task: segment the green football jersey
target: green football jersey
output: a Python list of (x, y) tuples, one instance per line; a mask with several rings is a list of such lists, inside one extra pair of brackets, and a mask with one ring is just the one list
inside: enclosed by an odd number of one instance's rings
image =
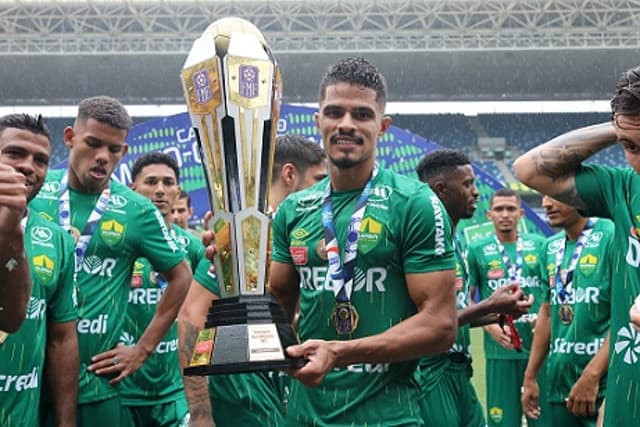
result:
[[(516, 319), (515, 324), (522, 339), (523, 351), (519, 352), (503, 349), (486, 331), (484, 335), (484, 347), (486, 359), (528, 359), (533, 335), (531, 321), (535, 318), (543, 296), (543, 287), (540, 279), (539, 256), (544, 237), (534, 234), (522, 234), (522, 267), (520, 287), (526, 295), (534, 295), (534, 304), (528, 314)], [(479, 288), (480, 299), (487, 299), (496, 289), (509, 285), (509, 272), (497, 243), (495, 235), (493, 235), (473, 243), (469, 247), (468, 254), (470, 285)], [(516, 243), (507, 243), (503, 246), (511, 263), (515, 264), (517, 258)]]
[[(419, 382), (424, 392), (427, 392), (441, 380), (442, 376), (447, 370), (453, 362), (451, 358), (451, 353), (458, 353), (464, 355), (469, 363), (471, 362), (470, 343), (470, 326), (468, 323), (462, 326), (459, 326), (455, 342), (451, 348), (446, 352), (441, 354), (425, 357), (420, 360), (419, 367), (416, 371), (416, 378)], [(469, 295), (468, 264), (463, 252), (462, 248), (455, 250), (456, 258), (456, 291), (457, 303), (456, 307), (458, 311), (468, 307), (470, 299)], [(455, 367), (456, 373), (459, 369)]]
[[(109, 203), (91, 238), (80, 269), (77, 273), (79, 320), (77, 326), (80, 353), (79, 404), (103, 400), (117, 395), (116, 389), (108, 383), (109, 379), (87, 371), (92, 356), (106, 351), (116, 346), (121, 335), (125, 320), (133, 266), (136, 259), (146, 257), (157, 271), (168, 271), (184, 259), (184, 254), (171, 236), (162, 216), (150, 200), (112, 179)], [(45, 184), (35, 199), (29, 206), (55, 222), (59, 221), (59, 200), (60, 184), (63, 171), (55, 170), (48, 173)], [(99, 194), (88, 194), (70, 190), (71, 226), (82, 231), (96, 204)]]
[(38, 426), (38, 411), (42, 384), (48, 322), (60, 323), (74, 321), (78, 318), (74, 272), (73, 239), (60, 227), (30, 211), (25, 231), (25, 248), (32, 278), (32, 292), (24, 322), (17, 332), (9, 335), (4, 343), (0, 344), (0, 425), (8, 427), (17, 426)]
[[(548, 383), (549, 402), (565, 403), (571, 389), (580, 376), (583, 370), (602, 345), (609, 329), (610, 309), (610, 293), (612, 269), (611, 256), (613, 249), (614, 224), (610, 221), (605, 219), (598, 219), (594, 226), (580, 253), (571, 281), (566, 288), (572, 294), (562, 301), (556, 290), (556, 256), (561, 249), (565, 238), (565, 232), (558, 233), (546, 240), (541, 253), (541, 279), (546, 286), (545, 293), (545, 301), (550, 303), (551, 337), (550, 346), (546, 364)], [(576, 240), (567, 242), (560, 270), (568, 270), (576, 244)], [(606, 389), (606, 377), (600, 379), (599, 397), (603, 397)]]
[[(300, 278), (300, 314), (298, 330), (301, 339), (346, 340), (379, 334), (416, 313), (416, 308), (408, 293), (404, 274), (433, 272), (455, 268), (450, 220), (441, 202), (428, 186), (382, 168), (374, 179), (361, 223), (351, 301), (360, 315), (358, 328), (350, 335), (338, 335), (331, 319), (336, 303), (332, 283), (328, 275), (328, 264), (321, 216), (323, 194), (328, 183), (326, 179), (308, 189), (292, 194), (280, 205), (273, 223), (273, 260), (295, 265)], [(416, 361), (398, 363), (356, 364), (329, 372), (319, 386), (309, 389), (297, 381), (292, 381), (287, 411), (288, 422), (293, 425), (327, 425), (331, 424), (378, 425), (420, 424), (419, 391), (413, 377)], [(344, 242), (356, 202), (363, 190), (335, 192), (332, 198), (335, 229), (340, 250), (344, 252)]]
[[(154, 405), (176, 400), (176, 394), (185, 394), (179, 357), (177, 324), (175, 322), (151, 355), (139, 369), (120, 383), (119, 390), (124, 405), (139, 406)], [(154, 316), (157, 305), (167, 284), (165, 280), (154, 270), (146, 258), (140, 258), (134, 263), (126, 320), (120, 342), (131, 347), (139, 340)], [(207, 288), (217, 288), (215, 276), (207, 275), (211, 262), (204, 256), (205, 249), (201, 241), (177, 225), (173, 225), (171, 233), (185, 254), (194, 274), (194, 279)], [(200, 264), (205, 264), (203, 276), (203, 268), (198, 268)]]
[(581, 167), (576, 174), (576, 187), (580, 196), (588, 208), (587, 214), (612, 219), (615, 225), (613, 273), (614, 279), (611, 291), (611, 306), (617, 308), (611, 311), (610, 329), (611, 335), (605, 416), (605, 426), (640, 426), (640, 334), (630, 322), (629, 310), (640, 291), (640, 198), (640, 176), (633, 170), (590, 165)]

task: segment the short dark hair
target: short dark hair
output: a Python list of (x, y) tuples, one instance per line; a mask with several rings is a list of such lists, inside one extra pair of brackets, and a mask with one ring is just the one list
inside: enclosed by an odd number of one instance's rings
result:
[(15, 113), (0, 117), (0, 135), (7, 128), (26, 130), (35, 134), (43, 135), (50, 140), (50, 132), (42, 115), (32, 116), (28, 114), (19, 113)]
[(513, 190), (509, 188), (500, 188), (493, 193), (491, 197), (489, 205), (492, 206), (493, 202), (496, 197), (514, 197), (516, 198), (518, 203), (521, 203), (521, 199), (519, 194)]
[(132, 181), (135, 181), (137, 177), (146, 166), (157, 164), (163, 164), (172, 169), (175, 173), (177, 183), (180, 183), (180, 176), (178, 162), (171, 156), (162, 152), (149, 152), (136, 159), (136, 160), (131, 169), (131, 177)]
[(292, 163), (298, 170), (303, 175), (309, 167), (321, 164), (326, 158), (326, 154), (320, 145), (298, 134), (287, 134), (276, 137), (274, 160), (272, 176), (277, 176), (285, 163)]
[(319, 101), (324, 100), (327, 87), (339, 83), (344, 83), (372, 89), (376, 92), (376, 100), (381, 106), (384, 111), (387, 97), (387, 88), (386, 81), (384, 77), (377, 68), (365, 59), (360, 57), (355, 58), (344, 58), (339, 60), (336, 64), (332, 65), (322, 77), (319, 88)]
[(427, 183), (431, 186), (437, 179), (441, 179), (446, 175), (450, 173), (460, 166), (470, 165), (471, 163), (468, 157), (463, 153), (459, 151), (448, 149), (441, 149), (430, 152), (421, 159), (416, 169), (420, 181)]
[(187, 200), (187, 205), (190, 209), (191, 205), (191, 199), (189, 193), (182, 189), (180, 189), (180, 193), (179, 194), (178, 199), (182, 199), (186, 198)]
[(91, 118), (99, 122), (104, 123), (114, 128), (128, 131), (131, 127), (133, 122), (129, 114), (123, 104), (117, 99), (107, 96), (96, 96), (82, 100), (79, 105), (78, 112), (76, 120), (80, 120), (85, 121)]

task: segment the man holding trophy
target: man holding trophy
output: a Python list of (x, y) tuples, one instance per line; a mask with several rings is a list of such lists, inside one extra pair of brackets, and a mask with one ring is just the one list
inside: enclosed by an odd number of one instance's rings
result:
[(273, 249), (270, 279), (271, 288), (292, 320), (299, 303), (300, 311), (298, 331), (303, 344), (286, 348), (289, 356), (306, 358), (307, 363), (290, 374), (299, 381), (292, 381), (287, 414), (287, 425), (421, 425), (418, 390), (412, 379), (417, 357), (445, 351), (452, 345), (456, 332), (454, 269), (451, 226), (446, 211), (436, 195), (426, 185), (378, 167), (375, 161), (376, 140), (389, 128), (391, 118), (384, 116), (386, 86), (384, 77), (366, 59), (344, 59), (330, 68), (320, 83), (320, 109), (315, 118), (328, 156), (329, 178), (307, 189), (289, 196), (279, 207), (273, 223)]

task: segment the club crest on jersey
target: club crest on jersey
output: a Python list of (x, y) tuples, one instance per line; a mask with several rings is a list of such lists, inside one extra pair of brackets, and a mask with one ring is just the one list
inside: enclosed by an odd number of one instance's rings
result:
[(367, 253), (377, 246), (377, 245), (381, 239), (381, 235), (383, 231), (383, 227), (381, 223), (369, 217), (367, 217), (362, 220), (360, 230), (360, 234), (358, 242), (358, 248), (360, 253)]
[(99, 233), (105, 243), (109, 246), (114, 246), (118, 244), (122, 240), (125, 230), (125, 226), (121, 224), (115, 220), (109, 220), (101, 223)]
[(536, 255), (532, 254), (529, 254), (524, 257), (524, 261), (531, 267), (535, 267), (538, 261), (538, 257)]
[(493, 269), (489, 270), (487, 275), (489, 279), (496, 279), (503, 278), (504, 276), (504, 269), (500, 268), (496, 269)]
[(308, 250), (307, 246), (291, 246), (289, 249), (294, 265), (306, 265), (308, 262)]
[(45, 283), (48, 283), (53, 277), (55, 268), (55, 264), (53, 260), (45, 255), (43, 254), (32, 257), (32, 264), (34, 268), (34, 272), (39, 279)]
[(503, 409), (499, 407), (494, 407), (489, 408), (489, 415), (491, 419), (494, 423), (501, 423), (501, 422), (503, 418)]
[(597, 266), (599, 260), (595, 255), (588, 254), (580, 258), (578, 266), (582, 274), (586, 276), (590, 276), (595, 270)]

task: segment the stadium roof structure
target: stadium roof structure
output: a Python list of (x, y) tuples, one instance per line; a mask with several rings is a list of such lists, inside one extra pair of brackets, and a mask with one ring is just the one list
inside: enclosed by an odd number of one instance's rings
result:
[[(210, 23), (223, 16), (239, 16), (253, 22), (263, 33), (282, 66), (285, 79), (285, 101), (290, 102), (309, 102), (316, 98), (315, 84), (309, 87), (336, 58), (355, 54), (370, 57), (388, 77), (391, 100), (408, 101), (486, 99), (599, 99), (609, 93), (617, 74), (634, 65), (640, 51), (640, 0), (393, 0), (387, 1), (363, 0), (284, 0), (276, 1), (238, 0), (201, 1), (0, 0), (0, 61), (10, 83), (1, 103), (46, 103), (72, 101), (97, 91), (109, 93), (132, 102), (164, 103), (182, 100), (177, 75), (192, 43)], [(42, 88), (44, 81), (55, 81), (59, 88)]]

